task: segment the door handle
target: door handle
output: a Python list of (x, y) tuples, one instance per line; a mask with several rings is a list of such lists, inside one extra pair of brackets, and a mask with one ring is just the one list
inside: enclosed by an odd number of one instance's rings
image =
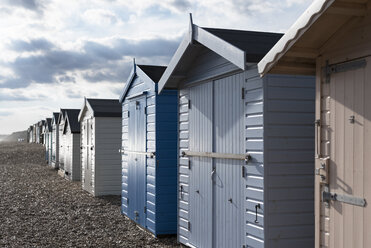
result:
[(213, 177), (215, 173), (216, 169), (214, 167), (211, 173), (211, 180), (213, 180)]
[(261, 209), (261, 207), (260, 203), (259, 203), (255, 205), (255, 214), (256, 214), (254, 223), (259, 223), (258, 218), (258, 209)]

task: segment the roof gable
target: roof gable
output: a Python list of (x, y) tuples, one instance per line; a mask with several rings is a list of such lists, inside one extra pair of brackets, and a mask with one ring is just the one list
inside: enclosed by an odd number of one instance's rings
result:
[(121, 117), (122, 115), (122, 107), (118, 99), (99, 99), (85, 98), (85, 103), (79, 114), (78, 119), (81, 123), (82, 118), (88, 108), (91, 112), (93, 117)]
[(136, 64), (134, 59), (132, 70), (124, 87), (123, 93), (121, 95), (119, 99), (119, 101), (121, 104), (124, 100), (132, 84), (135, 80), (138, 77), (142, 79), (143, 81), (151, 86), (158, 83), (158, 82), (166, 69), (166, 67), (165, 66), (145, 65), (140, 65)]
[[(160, 93), (165, 87), (176, 88), (180, 80), (186, 76), (178, 69), (193, 62), (194, 54), (200, 50), (200, 46), (203, 46), (229, 61), (242, 70), (246, 70), (247, 66), (247, 63), (257, 63), (273, 46), (282, 36), (282, 34), (261, 32), (233, 30), (197, 27), (190, 18), (189, 32), (184, 37), (181, 43), (160, 80), (158, 88)], [(171, 79), (174, 81), (170, 83)]]
[(63, 133), (65, 134), (67, 130), (68, 125), (72, 133), (80, 133), (80, 123), (78, 120), (80, 109), (70, 109), (66, 111), (65, 118), (65, 123)]

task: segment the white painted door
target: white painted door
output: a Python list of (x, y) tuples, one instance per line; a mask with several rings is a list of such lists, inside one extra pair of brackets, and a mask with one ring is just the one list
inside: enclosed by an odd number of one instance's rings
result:
[[(199, 247), (243, 247), (245, 239), (244, 222), (245, 217), (244, 200), (245, 179), (242, 174), (242, 168), (245, 164), (244, 160), (197, 157), (190, 157), (190, 187), (189, 191), (190, 203), (190, 244)], [(245, 153), (244, 116), (244, 101), (241, 96), (244, 80), (243, 76), (238, 74), (190, 88), (189, 94), (191, 105), (189, 112), (189, 150), (193, 152), (212, 152), (220, 154), (234, 154), (239, 155)]]
[[(189, 190), (189, 210), (190, 232), (189, 242), (196, 247), (212, 247), (212, 173), (212, 158), (189, 157), (191, 165), (189, 183), (190, 181)], [(190, 88), (190, 92), (191, 107), (189, 111), (189, 137), (189, 147), (190, 151), (203, 152), (212, 152), (213, 119), (212, 112), (213, 107), (212, 100), (212, 82)]]

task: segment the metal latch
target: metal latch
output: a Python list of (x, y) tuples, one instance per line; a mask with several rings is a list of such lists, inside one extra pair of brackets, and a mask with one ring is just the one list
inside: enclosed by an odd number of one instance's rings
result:
[(134, 211), (135, 219), (136, 220), (138, 220), (139, 216), (139, 212), (138, 211)]
[(321, 180), (320, 183), (323, 184), (327, 184), (330, 182), (328, 181), (329, 175), (329, 158), (320, 158), (319, 164), (320, 166), (316, 168), (315, 169), (315, 175), (320, 176)]
[(366, 199), (352, 196), (346, 195), (340, 195), (336, 193), (332, 193), (327, 191), (323, 191), (322, 193), (322, 197), (323, 201), (328, 202), (332, 200), (332, 201), (336, 201), (346, 203), (352, 205), (358, 206), (365, 207), (367, 203), (366, 204)]

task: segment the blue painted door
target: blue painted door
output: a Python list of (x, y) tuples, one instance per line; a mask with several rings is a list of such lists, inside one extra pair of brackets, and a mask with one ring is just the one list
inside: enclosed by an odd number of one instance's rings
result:
[(145, 228), (146, 226), (146, 156), (143, 152), (146, 152), (146, 115), (145, 111), (146, 107), (146, 97), (143, 96), (132, 99), (129, 103), (129, 122), (128, 133), (129, 133), (128, 162), (128, 216), (133, 220)]

